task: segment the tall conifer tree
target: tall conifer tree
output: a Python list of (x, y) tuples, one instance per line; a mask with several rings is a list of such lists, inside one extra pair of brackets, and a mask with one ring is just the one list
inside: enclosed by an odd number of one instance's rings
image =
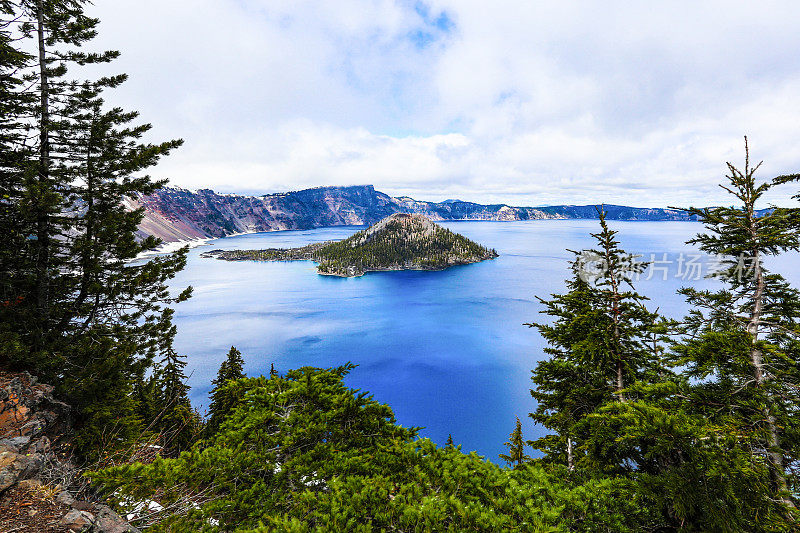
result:
[(79, 435), (75, 442), (82, 448), (123, 440), (137, 432), (131, 396), (132, 386), (159, 353), (168, 350), (171, 315), (164, 306), (189, 297), (189, 290), (172, 296), (165, 285), (185, 263), (185, 251), (139, 264), (129, 264), (140, 253), (158, 245), (156, 238), (137, 240), (136, 231), (144, 211), (126, 209), (126, 199), (153, 192), (161, 185), (142, 173), (182, 142), (149, 144), (139, 141), (151, 126), (134, 124), (137, 114), (107, 105), (102, 94), (124, 82), (126, 75), (106, 77), (93, 81), (69, 79), (69, 71), (82, 65), (109, 62), (118, 56), (118, 52), (86, 53), (81, 48), (95, 36), (98, 20), (85, 14), (85, 0), (24, 0), (4, 3), (6, 22), (13, 21), (17, 48), (37, 50), (34, 57), (16, 53), (15, 76), (23, 78), (26, 85), (12, 87), (19, 100), (14, 121), (4, 121), (4, 139), (10, 134), (20, 146), (12, 161), (4, 155), (3, 165), (9, 168), (3, 188), (14, 223), (2, 242), (9, 247), (2, 252), (3, 300), (15, 303), (0, 308), (2, 358), (7, 365), (32, 371), (57, 385), (61, 395), (75, 407)]
[[(22, 203), (25, 196), (25, 162), (32, 158), (32, 150), (26, 141), (31, 132), (29, 120), (33, 95), (22, 91), (24, 73), (32, 58), (29, 54), (14, 48), (16, 24), (14, 17), (14, 4), (0, 1), (0, 249), (0, 306), (7, 310), (14, 309), (15, 314), (25, 304), (23, 294), (17, 289), (22, 282), (25, 251), (29, 246), (28, 236), (33, 233), (24, 216)], [(18, 338), (18, 334), (6, 320), (0, 320), (0, 335), (4, 340), (2, 348), (9, 358), (21, 358), (27, 355)]]
[(800, 460), (800, 428), (795, 420), (800, 406), (800, 354), (797, 349), (800, 336), (800, 294), (779, 274), (768, 270), (766, 262), (769, 257), (799, 248), (800, 238), (796, 224), (799, 210), (782, 208), (759, 210), (759, 201), (776, 186), (798, 177), (784, 176), (771, 181), (758, 182), (754, 176), (761, 164), (751, 165), (748, 143), (745, 137), (745, 161), (742, 170), (728, 162), (727, 184), (721, 185), (739, 204), (731, 207), (688, 209), (708, 230), (689, 241), (705, 252), (718, 257), (721, 267), (717, 276), (726, 288), (717, 292), (683, 289), (683, 293), (694, 309), (685, 322), (689, 340), (678, 346), (678, 364), (685, 365), (688, 375), (697, 382), (693, 405), (706, 416), (725, 424), (768, 463), (776, 498), (793, 511), (796, 507), (795, 496), (798, 492), (797, 466)]
[[(229, 382), (241, 379), (245, 377), (243, 370), (244, 364), (240, 351), (232, 345), (225, 359), (221, 364), (217, 376), (212, 382), (214, 386), (210, 394), (209, 418), (207, 426), (207, 433), (212, 434), (218, 429), (224, 419), (229, 415), (240, 399), (239, 388), (227, 386)], [(270, 377), (274, 377), (271, 371)]]
[[(534, 324), (549, 343), (550, 360), (539, 362), (532, 376), (537, 388), (531, 392), (538, 401), (537, 411), (530, 416), (554, 433), (531, 443), (546, 453), (542, 461), (577, 471), (577, 479), (586, 476), (618, 481), (642, 498), (642, 505), (654, 513), (642, 527), (647, 530), (680, 530), (687, 523), (699, 530), (777, 531), (787, 526), (787, 516), (774, 505), (774, 498), (763, 486), (767, 471), (749, 455), (749, 443), (739, 441), (737, 429), (719, 414), (720, 402), (707, 409), (709, 393), (703, 398), (692, 381), (697, 375), (683, 376), (670, 371), (664, 348), (676, 326), (644, 308), (645, 299), (634, 291), (629, 276), (632, 257), (619, 249), (615, 237), (601, 218), (602, 231), (594, 236), (600, 245), (596, 250), (576, 254), (568, 292), (545, 302), (544, 313), (554, 318), (551, 324)], [(728, 298), (720, 298), (716, 316), (730, 317)], [(748, 347), (741, 337), (730, 337), (727, 346)], [(723, 345), (704, 346), (709, 352)], [(716, 419), (708, 414), (717, 409)], [(723, 401), (729, 389), (717, 399)], [(620, 290), (625, 283), (631, 290)]]
[[(506, 462), (509, 466), (515, 468), (520, 467), (531, 458), (524, 453), (524, 449), (526, 444), (523, 438), (521, 423), (517, 416), (515, 427), (509, 437), (509, 441), (503, 444), (508, 448), (508, 453), (500, 454), (499, 457)], [(452, 446), (452, 443), (448, 445)]]
[(555, 433), (531, 442), (533, 446), (546, 452), (545, 460), (565, 465), (572, 470), (583, 452), (580, 422), (609, 402), (627, 400), (626, 388), (638, 380), (658, 373), (659, 363), (648, 344), (652, 340), (653, 326), (661, 319), (645, 307), (646, 298), (633, 291), (633, 280), (643, 267), (636, 257), (621, 250), (614, 231), (606, 224), (604, 211), (599, 210), (601, 232), (591, 234), (598, 245), (597, 249), (576, 252), (571, 267), (573, 278), (567, 281), (567, 292), (562, 295), (553, 294), (551, 300), (539, 300), (546, 306), (542, 313), (553, 318), (553, 322), (526, 324), (538, 329), (549, 345), (544, 351), (551, 357), (538, 363), (531, 378), (536, 386), (530, 393), (537, 401), (537, 410), (529, 416)]
[(158, 404), (161, 410), (156, 429), (160, 435), (162, 441), (170, 453), (175, 453), (189, 448), (201, 433), (202, 427), (200, 416), (192, 407), (189, 397), (189, 388), (186, 383), (187, 377), (184, 372), (186, 364), (185, 357), (181, 356), (171, 347), (165, 355), (155, 375), (157, 384), (160, 388)]

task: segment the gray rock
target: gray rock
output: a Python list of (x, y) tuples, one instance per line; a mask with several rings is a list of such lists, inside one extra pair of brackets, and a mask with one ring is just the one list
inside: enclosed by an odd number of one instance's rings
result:
[(96, 513), (96, 518), (94, 524), (94, 531), (101, 533), (140, 533), (139, 530), (130, 525), (115, 512), (106, 505), (98, 505), (95, 507)]
[(0, 453), (0, 492), (5, 490), (17, 482), (20, 481), (37, 477), (39, 475), (44, 464), (44, 459), (42, 455), (38, 454), (24, 455), (8, 451), (4, 451)]
[(19, 453), (19, 448), (11, 443), (9, 439), (0, 439), (0, 452)]
[(29, 444), (31, 440), (31, 436), (20, 436), (1, 440), (0, 444), (7, 444), (15, 448), (20, 451), (24, 448)]
[(29, 447), (30, 452), (39, 454), (43, 454), (49, 451), (51, 446), (50, 440), (46, 436), (42, 436), (41, 438), (32, 443)]
[(92, 525), (94, 517), (89, 512), (74, 510), (70, 510), (60, 521), (58, 526), (75, 531), (82, 531)]
[(28, 372), (24, 372), (21, 374), (27, 378), (28, 384), (30, 387), (34, 387), (37, 383), (38, 381), (38, 377), (32, 375)]
[(0, 452), (0, 493), (13, 485), (22, 477), (21, 475), (28, 465), (27, 457), (10, 451)]
[(62, 504), (67, 506), (72, 507), (76, 501), (74, 497), (67, 491), (62, 491), (56, 496), (56, 501)]
[(72, 507), (75, 509), (85, 511), (93, 510), (95, 506), (92, 502), (84, 500), (78, 500), (73, 503)]
[(37, 453), (25, 455), (24, 467), (20, 475), (20, 479), (28, 479), (36, 477), (41, 471), (44, 465), (44, 456)]
[[(33, 376), (24, 375), (22, 379), (15, 377), (4, 387), (0, 388), (0, 408), (16, 409), (17, 421), (22, 427), (1, 435), (15, 435), (0, 439), (0, 495), (9, 488), (18, 487), (29, 490), (40, 489), (49, 467), (75, 469), (68, 461), (62, 465), (57, 457), (53, 457), (54, 465), (50, 465), (46, 459), (51, 451), (51, 441), (45, 434), (57, 434), (70, 430), (69, 406), (53, 398), (53, 386), (38, 384)], [(58, 524), (58, 529), (75, 533), (141, 533), (107, 506), (87, 501), (77, 501), (71, 493), (61, 490), (55, 499), (58, 504), (69, 509)], [(10, 398), (14, 398), (13, 406), (4, 405)]]
[(24, 425), (20, 428), (20, 432), (27, 436), (29, 439), (37, 437), (42, 434), (45, 428), (46, 422), (38, 419), (33, 419)]

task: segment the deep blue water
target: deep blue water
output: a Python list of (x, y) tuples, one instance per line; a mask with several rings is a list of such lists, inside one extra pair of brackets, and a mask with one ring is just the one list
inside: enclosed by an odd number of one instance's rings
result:
[[(543, 306), (534, 298), (563, 290), (570, 250), (578, 250), (594, 245), (589, 233), (598, 230), (597, 221), (547, 221), (517, 222), (456, 222), (442, 224), (501, 253), (496, 260), (434, 272), (384, 272), (346, 279), (317, 275), (312, 262), (229, 262), (198, 257), (211, 248), (238, 249), (300, 246), (312, 242), (344, 238), (361, 228), (345, 227), (253, 234), (221, 239), (191, 251), (187, 267), (174, 281), (174, 288), (195, 287), (193, 299), (176, 306), (177, 349), (187, 356), (193, 400), (197, 406), (206, 405), (210, 382), (232, 344), (244, 354), (247, 375), (268, 374), (272, 362), (279, 371), (308, 365), (326, 367), (352, 362), (358, 366), (347, 379), (347, 385), (371, 392), (377, 400), (391, 405), (401, 425), (425, 427), (420, 433), (442, 444), (451, 433), (454, 441), (495, 461), (519, 415), (527, 439), (544, 433), (541, 427), (535, 427), (526, 415), (536, 407), (530, 395), (530, 371), (543, 356), (541, 337), (523, 323), (545, 318), (538, 314)], [(653, 271), (653, 280), (642, 279), (636, 286), (664, 313), (679, 318), (687, 309), (675, 291), (686, 284), (707, 286), (709, 282), (682, 279), (677, 263), (680, 254), (696, 253), (683, 242), (702, 228), (699, 224), (678, 222), (614, 222), (623, 246), (630, 252), (670, 260), (666, 281), (662, 271)], [(794, 257), (778, 262), (780, 272), (796, 279), (799, 261)]]

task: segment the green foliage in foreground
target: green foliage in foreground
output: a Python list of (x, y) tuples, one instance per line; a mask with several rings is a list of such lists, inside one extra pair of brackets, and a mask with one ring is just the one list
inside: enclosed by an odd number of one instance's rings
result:
[(564, 472), (552, 474), (529, 462), (514, 470), (500, 468), (473, 453), (467, 455), (454, 447), (439, 448), (427, 439), (416, 439), (416, 430), (397, 426), (390, 408), (343, 384), (343, 378), (352, 366), (322, 370), (308, 367), (288, 372), (285, 377), (249, 378), (228, 382), (230, 396), (243, 398), (222, 424), (217, 434), (174, 459), (158, 459), (150, 465), (125, 465), (92, 474), (93, 482), (118, 499), (156, 499), (167, 506), (188, 494), (198, 495), (199, 509), (188, 506), (154, 527), (153, 531), (359, 531), (388, 530), (415, 531), (635, 531), (639, 523), (650, 522), (647, 509), (628, 480), (611, 476), (600, 480), (573, 480)]

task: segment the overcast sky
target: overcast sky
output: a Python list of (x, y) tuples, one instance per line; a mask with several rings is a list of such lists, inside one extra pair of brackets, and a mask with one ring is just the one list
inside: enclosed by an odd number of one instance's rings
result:
[(379, 191), (429, 200), (458, 199), (526, 205), (604, 202), (646, 206), (720, 203), (725, 198), (715, 186), (724, 175), (726, 160), (743, 160), (743, 135), (749, 135), (753, 157), (765, 160), (762, 177), (800, 170), (800, 1), (617, 1), (327, 0), (97, 0), (91, 11), (103, 21), (96, 47), (119, 49), (123, 55), (113, 66), (131, 78), (109, 101), (139, 111), (154, 127), (155, 139), (182, 137), (186, 144), (153, 172), (184, 188), (211, 188), (223, 192), (262, 193), (324, 185), (373, 184)]

